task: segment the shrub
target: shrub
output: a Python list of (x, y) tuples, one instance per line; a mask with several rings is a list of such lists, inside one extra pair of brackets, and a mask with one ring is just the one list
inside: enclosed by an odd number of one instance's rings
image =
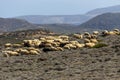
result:
[(99, 43), (94, 46), (92, 47), (95, 48), (99, 48), (103, 47), (108, 46), (107, 44), (103, 43)]

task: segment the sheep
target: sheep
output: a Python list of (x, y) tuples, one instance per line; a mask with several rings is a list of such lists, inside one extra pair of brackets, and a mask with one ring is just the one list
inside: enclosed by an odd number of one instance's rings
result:
[(20, 44), (13, 44), (13, 46), (11, 47), (18, 48), (23, 46)]
[(84, 43), (89, 43), (90, 41), (90, 39), (84, 39)]
[(54, 42), (62, 42), (64, 40), (60, 39), (56, 38), (58, 39), (54, 39)]
[(38, 40), (39, 41), (33, 41), (34, 47), (39, 47), (39, 46), (42, 42)]
[(98, 35), (100, 33), (97, 31), (93, 31), (93, 35)]
[(94, 34), (91, 34), (91, 38), (88, 39), (96, 39), (98, 36)]
[(120, 34), (120, 33), (119, 29), (114, 29), (113, 32), (114, 30), (115, 34), (118, 34), (116, 35)]
[(38, 49), (33, 47), (30, 47), (26, 50), (30, 51), (31, 50), (37, 51), (38, 53), (42, 52)]
[(95, 43), (89, 42), (91, 43), (85, 43), (86, 48), (87, 47), (91, 47), (95, 46)]
[(119, 29), (115, 29), (112, 31), (119, 32), (120, 32), (120, 30)]
[(84, 32), (84, 35), (90, 35), (90, 33), (88, 32)]
[(46, 41), (46, 39), (44, 38), (40, 38), (40, 41)]
[(72, 44), (67, 44), (63, 47), (66, 49), (70, 49), (73, 48), (71, 49), (76, 49), (76, 46)]
[(47, 40), (54, 40), (56, 38), (52, 36), (48, 36), (44, 38)]
[(20, 49), (18, 52), (24, 55), (29, 55), (29, 51), (25, 49)]
[(57, 51), (64, 51), (64, 49), (60, 47), (57, 47)]
[(55, 47), (61, 46), (60, 45), (60, 43), (58, 42), (54, 42), (50, 44)]
[(30, 49), (29, 54), (35, 55), (38, 55), (39, 53), (35, 50), (31, 50)]
[(94, 43), (98, 43), (97, 39), (90, 39), (90, 42)]
[(43, 50), (44, 52), (53, 51), (57, 51), (57, 48), (53, 47), (44, 47)]
[(45, 43), (53, 43), (55, 41), (53, 40), (46, 40)]
[(117, 34), (113, 31), (110, 31), (109, 30), (108, 35), (114, 35)]
[(12, 44), (11, 43), (7, 43), (3, 46), (8, 47), (12, 47)]
[(85, 44), (82, 44), (78, 43), (80, 44), (76, 44), (74, 45), (78, 48), (81, 48), (85, 46)]
[(23, 42), (25, 47), (29, 47), (33, 46), (32, 41), (33, 40), (24, 40)]
[(18, 52), (12, 51), (1, 51), (3, 52), (5, 57), (14, 56), (18, 56), (20, 54)]
[(58, 38), (60, 38), (64, 40), (68, 40), (69, 38), (69, 36), (67, 36), (61, 35), (63, 36), (58, 36)]
[(107, 36), (109, 33), (109, 31), (105, 30), (102, 32), (102, 36)]
[(81, 34), (74, 34), (73, 36), (78, 39), (82, 39), (83, 37), (83, 35)]

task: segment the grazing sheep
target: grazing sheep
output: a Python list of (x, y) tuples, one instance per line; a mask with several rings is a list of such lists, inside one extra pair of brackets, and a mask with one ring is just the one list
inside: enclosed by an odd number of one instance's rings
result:
[(24, 55), (29, 55), (29, 51), (25, 49), (20, 49), (19, 52), (20, 53)]
[(40, 38), (40, 41), (46, 41), (46, 39), (44, 38)]
[(109, 30), (108, 35), (114, 35), (117, 34), (113, 31), (110, 31)]
[(57, 47), (57, 51), (64, 51), (64, 49), (60, 47)]
[(83, 35), (81, 34), (74, 34), (73, 36), (78, 39), (82, 39), (83, 37)]
[(89, 43), (90, 41), (90, 39), (84, 39), (84, 43)]
[(119, 33), (120, 35), (120, 33), (119, 29), (114, 29), (114, 31), (113, 29), (114, 33), (118, 35)]
[(109, 31), (105, 30), (102, 32), (102, 36), (105, 36), (109, 34)]
[(120, 32), (120, 30), (119, 29), (115, 29), (112, 31), (119, 32)]
[(39, 54), (41, 52), (40, 49), (34, 48), (35, 47), (31, 47), (27, 48), (28, 51), (33, 50), (37, 51)]
[(87, 36), (91, 34), (88, 32), (84, 32), (84, 35), (88, 35)]
[(97, 39), (90, 39), (90, 42), (94, 43), (98, 43)]
[(12, 47), (12, 44), (11, 43), (7, 43), (3, 46), (8, 47)]
[(64, 40), (60, 39), (54, 39), (54, 42), (62, 42)]
[(55, 41), (53, 40), (46, 40), (45, 43), (53, 43)]
[(54, 40), (56, 38), (52, 36), (48, 36), (44, 38), (47, 40)]
[(98, 35), (100, 33), (97, 31), (93, 31), (93, 35)]
[(90, 39), (95, 39), (99, 36), (92, 34)]
[(64, 40), (68, 40), (69, 38), (69, 36), (65, 36), (64, 35), (57, 37), (60, 38)]

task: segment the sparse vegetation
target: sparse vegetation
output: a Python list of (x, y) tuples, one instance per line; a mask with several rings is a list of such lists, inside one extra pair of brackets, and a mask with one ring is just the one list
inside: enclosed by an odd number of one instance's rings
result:
[(109, 46), (107, 44), (103, 43), (99, 43), (94, 46), (92, 47), (95, 48), (99, 48)]

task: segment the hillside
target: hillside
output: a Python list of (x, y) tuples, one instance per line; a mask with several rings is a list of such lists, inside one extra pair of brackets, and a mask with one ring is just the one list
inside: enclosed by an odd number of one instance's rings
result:
[[(6, 48), (0, 45), (0, 80), (120, 80), (120, 34), (116, 35), (108, 35), (104, 36), (98, 35), (97, 40), (99, 40), (99, 42), (103, 44), (103, 43), (107, 45), (105, 46), (100, 46), (100, 43), (98, 46), (94, 47), (87, 47), (75, 48), (65, 49), (62, 51), (52, 51), (44, 52), (42, 48), (40, 46), (38, 47), (23, 47), (25, 46), (17, 47), (12, 47), (14, 46), (8, 47)], [(40, 51), (39, 54), (25, 54), (19, 53), (21, 55), (13, 55), (8, 57), (2, 56), (6, 53), (3, 53), (4, 50), (8, 50), (17, 51), (22, 50), (20, 49), (24, 50), (24, 53), (26, 49), (32, 50), (36, 49)], [(14, 44), (15, 43), (19, 44), (18, 43), (17, 41), (22, 38), (17, 37), (19, 38), (15, 41), (17, 42), (13, 42), (13, 36), (12, 38), (8, 38), (9, 42)], [(71, 42), (71, 39), (75, 41), (80, 41), (84, 39), (77, 39), (72, 37), (74, 36), (69, 36), (70, 39), (69, 39)], [(4, 40), (0, 40), (0, 42), (6, 41), (6, 39), (1, 37)], [(19, 42), (20, 45), (23, 42)], [(57, 38), (56, 35), (53, 37)], [(22, 41), (25, 40), (24, 37)], [(32, 36), (30, 35), (29, 35), (30, 37)], [(32, 39), (31, 37), (30, 40)]]
[(86, 15), (50, 15), (52, 16), (48, 15), (50, 16), (46, 15), (47, 16), (43, 15), (30, 15), (26, 16), (20, 16), (15, 18), (27, 20), (28, 22), (36, 24), (80, 24), (88, 20), (90, 17)]
[(95, 9), (90, 11), (86, 13), (86, 15), (95, 16), (105, 13), (116, 13), (120, 12), (120, 5), (116, 5), (118, 6), (113, 6), (102, 8)]
[(98, 15), (105, 13), (112, 12), (110, 13), (115, 13), (120, 12), (120, 5), (116, 5), (118, 6), (112, 6), (103, 8), (99, 8), (97, 9), (91, 10), (85, 14), (79, 15), (28, 15), (15, 17), (15, 18), (20, 19), (26, 20), (31, 23), (36, 24), (71, 24), (78, 25), (83, 23), (89, 20)]
[(0, 31), (4, 31), (2, 32), (6, 31), (4, 32), (10, 31), (23, 30), (27, 29), (31, 29), (36, 28), (36, 26), (24, 20), (17, 19), (13, 18), (0, 18)]
[(70, 24), (42, 24), (44, 25), (37, 24), (37, 26), (43, 26), (40, 28), (43, 28), (57, 33), (73, 33), (79, 31), (74, 29), (78, 26)]
[(107, 29), (120, 28), (120, 13), (104, 13), (106, 14), (99, 15), (88, 21), (82, 24), (78, 27), (77, 28), (91, 29), (101, 29), (99, 30), (103, 29)]

